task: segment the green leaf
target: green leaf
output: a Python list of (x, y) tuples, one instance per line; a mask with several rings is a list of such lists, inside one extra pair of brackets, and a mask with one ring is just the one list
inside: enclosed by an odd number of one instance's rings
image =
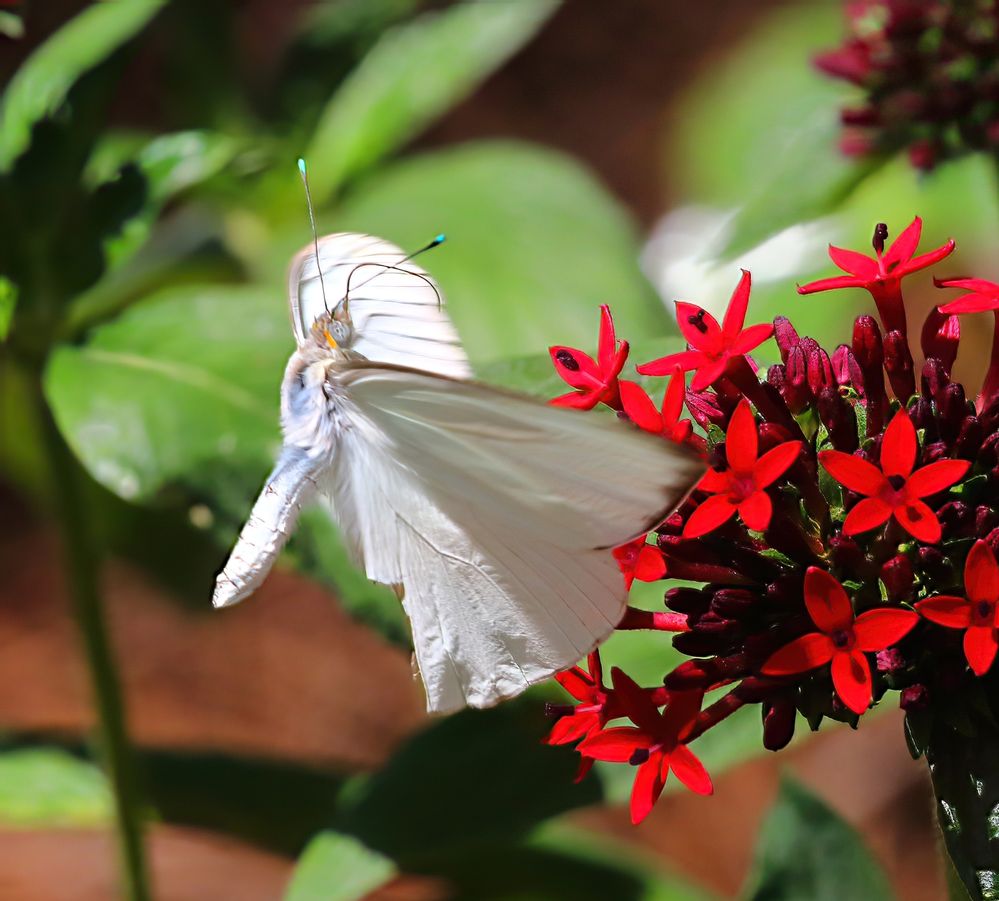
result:
[(391, 860), (371, 850), (353, 837), (330, 831), (323, 831), (311, 841), (297, 864), (283, 901), (358, 901), (393, 879), (398, 871)]
[(839, 901), (843, 899), (889, 899), (893, 897), (887, 877), (854, 829), (823, 802), (792, 781), (786, 780), (776, 803), (764, 825), (756, 852), (754, 870), (745, 898), (756, 901), (799, 901), (806, 898), (810, 901)]
[(515, 142), (480, 142), (412, 158), (388, 168), (352, 194), (335, 218), (336, 229), (378, 233), (405, 248), (421, 247), (436, 233), (447, 232), (448, 241), (420, 261), (439, 280), (468, 353), (475, 363), (546, 353), (549, 345), (558, 343), (596, 350), (600, 303), (610, 303), (620, 335), (656, 337), (674, 331), (670, 317), (640, 272), (635, 230), (622, 209), (577, 162), (559, 153)]
[(17, 287), (9, 280), (0, 275), (0, 344), (5, 340), (9, 331), (17, 301)]
[(539, 742), (550, 726), (539, 705), (523, 699), (484, 711), (468, 709), (444, 720), (438, 720), (403, 746), (380, 772), (350, 781), (344, 788), (336, 827), (403, 864), (461, 846), (480, 846), (499, 841), (508, 842), (542, 820), (579, 806), (595, 803), (600, 799), (599, 781), (592, 778), (573, 785), (576, 760), (570, 749), (544, 746)]
[(0, 825), (17, 828), (67, 826), (92, 826), (108, 823), (111, 818), (112, 803), (110, 791), (103, 776), (97, 767), (62, 750), (49, 748), (25, 748), (0, 752)]
[(56, 112), (75, 82), (143, 29), (164, 4), (165, 0), (129, 0), (129, 2), (107, 2), (94, 4), (85, 9), (40, 46), (17, 71), (0, 100), (0, 172), (7, 171), (14, 159), (28, 146), (32, 125)]
[(170, 290), (95, 331), (86, 345), (60, 347), (53, 353), (45, 378), (46, 393), (60, 427), (71, 447), (95, 478), (119, 496), (132, 501), (149, 500), (168, 485), (179, 483), (204, 496), (226, 501), (223, 509), (239, 508), (245, 500), (248, 468), (256, 472), (259, 485), (279, 444), (277, 397), (282, 371), (292, 346), (283, 305), (263, 290), (214, 286)]
[(324, 110), (307, 152), (312, 188), (321, 201), (352, 176), (386, 156), (474, 89), (484, 78), (526, 43), (557, 8), (557, 0), (470, 0), (437, 13), (429, 13), (385, 33), (345, 81)]
[(840, 121), (837, 113), (845, 98), (842, 84), (818, 72), (810, 62), (816, 51), (837, 45), (841, 28), (841, 9), (829, 2), (781, 10), (763, 21), (721, 65), (713, 68), (688, 94), (678, 120), (685, 125), (675, 133), (672, 160), (675, 176), (695, 198), (740, 208), (717, 255), (729, 259), (790, 226), (821, 216), (835, 209), (881, 161), (859, 164), (839, 151)]

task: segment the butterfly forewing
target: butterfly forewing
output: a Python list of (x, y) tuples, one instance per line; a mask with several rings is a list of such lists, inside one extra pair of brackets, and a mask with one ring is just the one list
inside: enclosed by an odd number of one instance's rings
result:
[(306, 247), (293, 260), (289, 275), (289, 290), (293, 330), (300, 347), (307, 341), (312, 324), (323, 312), (331, 312), (345, 298), (355, 334), (353, 350), (369, 359), (406, 366), (459, 378), (470, 377), (471, 370), (457, 333), (443, 309), (443, 299), (437, 286), (425, 271), (412, 260), (406, 260), (400, 249), (384, 240), (368, 235), (343, 233), (326, 236), (319, 241), (319, 263), (313, 245)]

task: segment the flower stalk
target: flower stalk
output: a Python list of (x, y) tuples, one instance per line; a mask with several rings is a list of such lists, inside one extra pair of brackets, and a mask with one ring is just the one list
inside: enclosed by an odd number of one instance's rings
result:
[(128, 739), (125, 708), (99, 589), (100, 551), (94, 539), (92, 524), (86, 514), (79, 465), (64, 440), (44, 399), (39, 379), (36, 389), (38, 414), (42, 423), (54, 497), (57, 505), (62, 549), (73, 609), (86, 659), (98, 721), (97, 741), (98, 749), (112, 788), (118, 849), (125, 897), (130, 901), (147, 901), (151, 899), (143, 839), (142, 806), (135, 769), (135, 763)]

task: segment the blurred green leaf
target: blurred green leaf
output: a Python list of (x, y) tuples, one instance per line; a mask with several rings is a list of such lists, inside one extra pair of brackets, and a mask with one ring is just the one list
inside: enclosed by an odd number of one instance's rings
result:
[(307, 153), (313, 190), (320, 201), (337, 190), (347, 179), (384, 157), (461, 99), (528, 40), (558, 7), (557, 0), (468, 0), (437, 13), (429, 13), (386, 32), (342, 84), (322, 114)]
[(343, 779), (337, 775), (286, 762), (248, 758), (216, 753), (195, 753), (145, 749), (141, 752), (141, 770), (149, 801), (163, 820), (228, 834), (287, 855), (299, 854), (313, 835), (328, 824)]
[(593, 779), (574, 785), (575, 755), (567, 749), (542, 746), (541, 739), (550, 725), (539, 705), (522, 699), (487, 710), (467, 710), (436, 722), (402, 746), (380, 772), (354, 779), (345, 786), (335, 826), (404, 865), (446, 849), (449, 855), (456, 847), (509, 841), (544, 819), (600, 799), (599, 780)]
[(673, 332), (670, 317), (639, 271), (636, 232), (624, 211), (582, 166), (563, 154), (518, 142), (478, 142), (410, 159), (383, 170), (352, 194), (335, 216), (336, 228), (380, 234), (405, 248), (421, 247), (438, 232), (447, 232), (448, 243), (420, 260), (441, 284), (462, 339), (474, 363), (547, 352), (549, 344), (596, 347), (600, 303), (611, 303), (620, 334), (654, 336)]
[(13, 316), (17, 300), (17, 287), (9, 280), (0, 275), (0, 344), (6, 339)]
[(353, 837), (330, 831), (323, 831), (311, 841), (297, 864), (283, 901), (358, 901), (393, 878), (397, 872), (392, 861), (371, 850)]
[(893, 897), (888, 879), (855, 830), (823, 802), (796, 783), (785, 779), (777, 801), (764, 824), (756, 853), (754, 869), (745, 897), (754, 901), (836, 901), (843, 899), (877, 899), (887, 901)]
[(689, 92), (678, 120), (685, 124), (672, 138), (681, 179), (696, 198), (740, 207), (718, 256), (733, 258), (788, 227), (833, 212), (884, 159), (860, 162), (839, 152), (841, 128), (838, 113), (845, 97), (842, 85), (813, 68), (811, 58), (818, 50), (836, 45), (841, 28), (842, 4), (823, 2), (785, 8), (772, 15)]
[(111, 818), (111, 795), (104, 777), (96, 766), (59, 749), (47, 748), (24, 748), (0, 752), (0, 824), (17, 828), (29, 827), (90, 826), (107, 823)]
[(15, 158), (28, 146), (32, 125), (55, 112), (74, 83), (85, 73), (100, 63), (140, 31), (164, 5), (165, 0), (130, 0), (126, 2), (96, 3), (86, 8), (39, 47), (14, 75), (0, 100), (0, 172), (7, 170)]

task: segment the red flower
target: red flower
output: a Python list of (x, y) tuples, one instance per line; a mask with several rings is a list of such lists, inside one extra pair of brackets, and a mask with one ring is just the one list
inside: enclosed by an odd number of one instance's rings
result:
[(829, 245), (829, 255), (834, 264), (849, 275), (824, 279), (798, 286), (798, 293), (803, 295), (834, 289), (855, 287), (866, 289), (876, 301), (885, 329), (906, 332), (905, 312), (901, 296), (900, 282), (903, 277), (932, 265), (947, 257), (955, 248), (955, 241), (949, 240), (940, 247), (914, 258), (920, 237), (922, 222), (918, 215), (909, 226), (898, 236), (885, 254), (884, 243), (887, 236), (887, 227), (880, 223), (875, 231), (874, 246), (875, 258), (853, 251)]
[(936, 287), (951, 287), (963, 289), (969, 292), (954, 300), (938, 307), (940, 312), (947, 315), (955, 314), (974, 313), (988, 311), (999, 311), (999, 284), (981, 278), (956, 278), (958, 279), (934, 280)]
[(881, 449), (881, 469), (857, 456), (834, 450), (821, 451), (818, 455), (821, 464), (835, 479), (847, 488), (866, 497), (850, 509), (843, 526), (843, 533), (850, 536), (881, 526), (893, 516), (915, 539), (928, 543), (936, 543), (941, 538), (941, 526), (934, 512), (922, 499), (942, 491), (958, 481), (967, 473), (971, 463), (963, 460), (942, 460), (913, 471), (918, 448), (916, 431), (907, 411), (903, 408), (898, 411), (885, 431)]
[(669, 374), (678, 366), (683, 371), (697, 370), (690, 385), (692, 391), (699, 391), (709, 386), (724, 374), (730, 360), (744, 356), (773, 335), (773, 325), (768, 323), (755, 325), (743, 330), (751, 289), (751, 274), (743, 269), (743, 274), (732, 296), (721, 327), (711, 314), (696, 305), (680, 301), (676, 303), (676, 314), (679, 328), (688, 345), (688, 350), (661, 358), (636, 367), (640, 374), (659, 376)]
[(999, 284), (979, 278), (935, 280), (937, 287), (954, 287), (964, 289), (969, 292), (954, 300), (939, 307), (940, 313), (947, 315), (992, 311), (994, 315), (993, 326), (993, 339), (990, 363), (984, 382), (980, 399), (980, 409), (990, 405), (999, 395)]
[(550, 404), (587, 410), (602, 402), (616, 409), (620, 408), (618, 377), (628, 356), (628, 342), (616, 340), (614, 325), (608, 305), (601, 305), (601, 317), (597, 361), (578, 349), (552, 345), (549, 349), (556, 371), (563, 379), (576, 390), (551, 400)]
[(872, 701), (872, 683), (870, 665), (864, 653), (880, 651), (897, 642), (911, 630), (919, 619), (915, 613), (901, 609), (877, 609), (868, 611), (855, 618), (850, 600), (840, 583), (830, 573), (813, 566), (807, 570), (804, 583), (804, 601), (810, 617), (819, 630), (799, 637), (770, 656), (761, 669), (764, 675), (781, 676), (797, 674), (830, 663), (833, 684), (837, 694), (846, 706), (859, 715), (864, 713)]
[[(601, 729), (611, 717), (609, 711), (612, 694), (602, 683), (602, 665), (598, 652), (592, 652), (587, 659), (587, 670), (575, 666), (566, 671), (556, 674), (555, 678), (568, 693), (580, 703), (563, 714), (555, 723), (545, 741), (550, 745), (561, 745), (573, 743)], [(593, 766), (592, 758), (582, 758), (575, 780), (580, 782)]]
[(763, 531), (768, 527), (772, 514), (772, 503), (765, 489), (785, 473), (799, 455), (802, 446), (800, 441), (791, 441), (780, 444), (758, 458), (758, 437), (756, 423), (748, 401), (743, 399), (739, 403), (731, 418), (726, 435), (725, 448), (728, 470), (708, 470), (697, 488), (713, 495), (701, 503), (688, 518), (683, 530), (683, 538), (696, 538), (708, 533), (725, 523), (737, 512), (747, 527), (756, 531)]
[(978, 540), (967, 556), (964, 572), (964, 584), (967, 597), (941, 596), (926, 599), (915, 604), (917, 611), (930, 621), (949, 628), (965, 629), (963, 644), (965, 656), (973, 672), (978, 676), (984, 675), (993, 664), (999, 645), (996, 628), (999, 620), (999, 566), (987, 541)]
[(666, 574), (666, 565), (664, 557), (658, 547), (645, 543), (648, 536), (644, 535), (612, 551), (625, 578), (626, 588), (630, 589), (635, 579), (644, 582), (652, 582), (663, 578)]
[(661, 410), (657, 410), (653, 401), (636, 382), (621, 380), (619, 384), (621, 401), (625, 412), (634, 423), (642, 429), (679, 443), (686, 442), (692, 435), (692, 423), (688, 420), (680, 420), (685, 396), (685, 386), (682, 370), (678, 365), (673, 371), (666, 389)]
[(623, 711), (636, 727), (613, 727), (589, 736), (577, 747), (581, 754), (594, 759), (613, 762), (627, 762), (638, 767), (631, 797), (631, 819), (634, 824), (641, 822), (652, 809), (661, 794), (670, 770), (688, 789), (705, 796), (714, 792), (710, 777), (699, 760), (683, 742), (692, 730), (700, 710), (703, 692), (670, 692), (670, 701), (661, 715), (652, 697), (616, 667), (612, 672), (612, 681)]

